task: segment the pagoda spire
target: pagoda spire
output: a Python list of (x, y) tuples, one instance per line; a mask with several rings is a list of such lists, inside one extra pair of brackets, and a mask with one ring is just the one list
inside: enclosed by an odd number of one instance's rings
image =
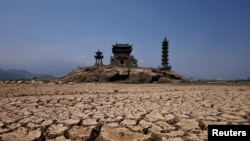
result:
[(165, 37), (163, 41), (164, 42), (168, 42), (165, 34)]
[(162, 57), (161, 62), (162, 60), (161, 66), (162, 64), (162, 69), (170, 70), (171, 68), (171, 66), (169, 66), (169, 61), (168, 63), (169, 59), (168, 56), (169, 58), (168, 52), (169, 54), (168, 48), (169, 50), (168, 46), (168, 42), (166, 36), (165, 37), (162, 43)]

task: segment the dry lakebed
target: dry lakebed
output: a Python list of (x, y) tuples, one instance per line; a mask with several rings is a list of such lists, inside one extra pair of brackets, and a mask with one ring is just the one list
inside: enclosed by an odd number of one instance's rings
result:
[(3, 141), (46, 141), (123, 141), (207, 141), (207, 125), (218, 124), (226, 125), (230, 124), (241, 125), (250, 125), (250, 84), (144, 84), (130, 84), (108, 83), (94, 84), (96, 83), (66, 84), (6, 84), (2, 83), (0, 86), (0, 140)]

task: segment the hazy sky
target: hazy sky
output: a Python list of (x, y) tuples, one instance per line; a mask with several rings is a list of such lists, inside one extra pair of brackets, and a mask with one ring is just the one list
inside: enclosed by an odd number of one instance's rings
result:
[(104, 64), (110, 64), (111, 48), (114, 43), (128, 43), (133, 45), (133, 50), (132, 54), (138, 61), (138, 65), (144, 67), (157, 67), (161, 65), (161, 44), (166, 34), (169, 44), (169, 54), (170, 64), (174, 71), (186, 77), (209, 79), (219, 78), (226, 79), (245, 78), (250, 76), (250, 0), (0, 0), (0, 68), (7, 69), (24, 69), (34, 73), (49, 73), (58, 76), (66, 74), (79, 66), (92, 66), (95, 62), (93, 55), (99, 48), (104, 54)]

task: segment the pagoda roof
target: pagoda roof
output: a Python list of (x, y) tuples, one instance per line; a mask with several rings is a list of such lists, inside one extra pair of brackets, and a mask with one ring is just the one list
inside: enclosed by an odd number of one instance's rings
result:
[(129, 43), (125, 44), (119, 44), (115, 43), (117, 44), (113, 45), (113, 47), (132, 47), (132, 45), (127, 44)]
[(98, 54), (102, 54), (103, 53), (99, 50), (96, 52), (94, 53)]

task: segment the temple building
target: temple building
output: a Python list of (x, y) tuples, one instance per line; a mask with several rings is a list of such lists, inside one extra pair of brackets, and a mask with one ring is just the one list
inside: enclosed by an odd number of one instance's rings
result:
[(96, 61), (95, 65), (103, 65), (102, 61), (103, 57), (102, 52), (100, 52), (99, 49), (96, 53), (95, 51), (96, 55), (94, 55)]
[(137, 61), (131, 54), (133, 47), (132, 49), (132, 45), (126, 44), (116, 44), (112, 46), (112, 51), (114, 55), (115, 56), (111, 56), (110, 61), (110, 65), (117, 66), (122, 66), (133, 67), (137, 67)]
[(162, 64), (162, 69), (170, 70), (171, 68), (171, 66), (169, 66), (169, 61), (168, 63), (169, 59), (168, 56), (169, 58), (168, 51), (169, 53), (168, 48), (168, 42), (166, 38), (167, 37), (165, 37), (162, 43), (162, 57), (161, 62), (162, 60), (161, 66)]

